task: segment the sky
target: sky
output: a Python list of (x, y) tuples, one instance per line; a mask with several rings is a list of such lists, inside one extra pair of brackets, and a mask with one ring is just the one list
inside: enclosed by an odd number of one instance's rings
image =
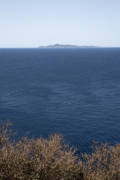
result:
[(90, 45), (112, 47), (120, 47), (120, 0), (0, 0), (0, 48), (35, 48), (42, 45), (56, 44), (57, 43), (62, 44), (85, 45)]

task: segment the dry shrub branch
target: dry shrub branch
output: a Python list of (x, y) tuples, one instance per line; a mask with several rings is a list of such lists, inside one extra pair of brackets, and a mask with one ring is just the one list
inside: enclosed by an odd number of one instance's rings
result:
[(0, 125), (0, 180), (120, 180), (120, 145), (111, 146), (107, 144), (100, 145), (95, 145), (91, 154), (83, 154), (79, 156), (77, 155), (75, 150), (64, 143), (62, 135), (55, 135), (51, 136), (47, 139), (39, 138), (40, 139), (21, 138), (20, 140), (16, 141), (10, 138), (9, 123)]

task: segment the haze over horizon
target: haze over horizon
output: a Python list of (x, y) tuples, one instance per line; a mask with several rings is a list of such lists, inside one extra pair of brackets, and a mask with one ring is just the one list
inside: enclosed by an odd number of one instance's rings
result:
[(119, 34), (120, 30), (120, 22), (119, 24), (120, 12), (119, 10), (120, 6), (120, 0), (100, 0), (102, 1), (94, 0), (63, 0), (59, 1), (53, 0), (43, 0), (45, 1), (37, 0), (23, 0), (19, 1), (13, 0), (5, 0), (0, 2), (0, 48), (32, 48), (47, 45), (56, 44), (65, 44), (85, 46), (92, 46), (115, 47), (120, 47), (120, 38)]

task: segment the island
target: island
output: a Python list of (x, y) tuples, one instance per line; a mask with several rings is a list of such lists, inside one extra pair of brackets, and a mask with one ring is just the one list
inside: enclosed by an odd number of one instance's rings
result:
[(81, 46), (75, 45), (63, 44), (65, 45), (61, 44), (54, 44), (54, 45), (40, 46), (38, 47), (41, 48), (98, 48), (95, 46)]

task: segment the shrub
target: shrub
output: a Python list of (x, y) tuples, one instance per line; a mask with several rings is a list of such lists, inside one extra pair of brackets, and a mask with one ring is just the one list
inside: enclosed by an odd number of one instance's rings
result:
[(24, 137), (17, 141), (10, 137), (9, 124), (0, 126), (0, 180), (120, 180), (120, 145), (111, 146), (107, 144), (100, 145), (95, 145), (91, 154), (76, 155), (76, 151), (72, 148), (65, 144), (61, 135), (55, 135), (51, 136), (47, 139), (40, 138), (38, 139)]

